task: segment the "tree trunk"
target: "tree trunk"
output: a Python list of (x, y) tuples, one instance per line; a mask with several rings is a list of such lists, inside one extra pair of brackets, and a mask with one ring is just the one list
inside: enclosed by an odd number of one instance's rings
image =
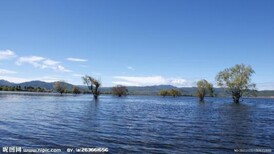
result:
[(233, 99), (234, 103), (239, 103), (239, 99), (241, 98), (234, 96), (233, 95)]
[(234, 103), (240, 103), (241, 94), (240, 91), (232, 91), (232, 96)]
[(205, 94), (205, 90), (201, 91), (199, 94), (198, 92), (198, 96), (201, 103), (202, 102), (204, 101)]
[(98, 99), (98, 95), (94, 95), (94, 99), (97, 100)]

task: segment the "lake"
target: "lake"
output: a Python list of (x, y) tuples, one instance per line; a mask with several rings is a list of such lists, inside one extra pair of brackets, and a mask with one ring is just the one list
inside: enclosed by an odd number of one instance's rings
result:
[(181, 97), (175, 98), (171, 97), (141, 96), (129, 96), (121, 98), (110, 96), (100, 96), (99, 101), (93, 101), (91, 95), (67, 96), (44, 95), (43, 96), (11, 94), (7, 93), (0, 93), (0, 146), (40, 147), (38, 148), (49, 147), (57, 148), (60, 147), (106, 147), (110, 153), (224, 153), (233, 153), (235, 149), (270, 149), (274, 150), (274, 99), (265, 99), (261, 98), (245, 99), (243, 103), (239, 104), (232, 104), (230, 98), (205, 98), (205, 103), (198, 103), (197, 98), (189, 97)]

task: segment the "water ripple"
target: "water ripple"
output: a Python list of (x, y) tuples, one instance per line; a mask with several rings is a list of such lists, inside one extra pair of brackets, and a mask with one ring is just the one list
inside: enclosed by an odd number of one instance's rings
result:
[(92, 97), (88, 95), (72, 96), (66, 96), (62, 97), (53, 95), (38, 96), (32, 95), (18, 95), (0, 94), (0, 132), (1, 136), (0, 141), (1, 146), (49, 147), (108, 147), (111, 153), (221, 153), (232, 153), (235, 148), (264, 148), (273, 149), (274, 127), (274, 99), (245, 99), (244, 103), (238, 105), (232, 104), (230, 99), (207, 98), (208, 101), (204, 103), (197, 102), (197, 98), (186, 97), (174, 98), (167, 98), (144, 96), (129, 96), (125, 98), (118, 98), (110, 96), (101, 96), (98, 102), (92, 101)]

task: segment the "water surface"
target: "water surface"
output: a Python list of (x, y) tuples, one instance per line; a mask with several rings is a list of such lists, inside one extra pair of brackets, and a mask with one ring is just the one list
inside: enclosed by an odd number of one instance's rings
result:
[(23, 95), (3, 93), (0, 96), (0, 146), (47, 147), (107, 147), (110, 153), (181, 153), (233, 153), (234, 149), (238, 148), (245, 149), (274, 149), (274, 99), (264, 99), (260, 98), (252, 99), (245, 99), (242, 104), (233, 104), (229, 98), (207, 98), (205, 103), (198, 103), (196, 98), (189, 97), (167, 98), (148, 96), (128, 96), (123, 98), (119, 98), (111, 96), (101, 96), (98, 102), (93, 101), (91, 95), (67, 96), (47, 96)]

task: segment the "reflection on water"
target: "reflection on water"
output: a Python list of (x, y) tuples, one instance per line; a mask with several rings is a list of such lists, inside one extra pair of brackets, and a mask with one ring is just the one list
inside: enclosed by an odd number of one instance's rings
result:
[(0, 146), (6, 146), (49, 147), (108, 147), (110, 152), (137, 153), (145, 152), (154, 153), (180, 153), (197, 152), (208, 153), (232, 152), (236, 148), (264, 148), (273, 149), (274, 141), (274, 99), (246, 99), (244, 103), (240, 104), (232, 104), (230, 99), (207, 98), (205, 103), (199, 103), (196, 98), (187, 97), (175, 98), (169, 98), (142, 96), (130, 96), (123, 98), (118, 98), (110, 96), (104, 96), (100, 97), (99, 101), (93, 101), (91, 96), (87, 95), (73, 96), (47, 96), (19, 95), (0, 94)]

